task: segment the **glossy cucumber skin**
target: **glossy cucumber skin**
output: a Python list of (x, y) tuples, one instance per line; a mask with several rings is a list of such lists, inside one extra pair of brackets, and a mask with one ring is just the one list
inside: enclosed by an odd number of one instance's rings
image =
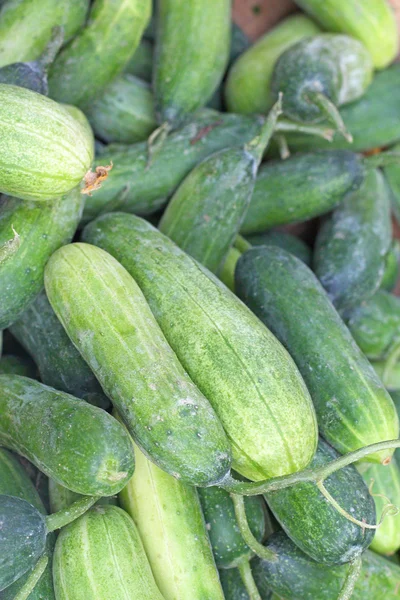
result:
[[(315, 416), (306, 387), (289, 355), (271, 334), (233, 294), (208, 271), (147, 222), (135, 216), (121, 213), (102, 216), (86, 227), (83, 236), (85, 240), (100, 246), (115, 256), (133, 276), (141, 288), (166, 338), (191, 377), (212, 404), (225, 429), (232, 446), (234, 469), (249, 479), (258, 480), (299, 470), (310, 462), (316, 448), (316, 427)], [(198, 342), (193, 345), (193, 334)]]
[[(397, 438), (399, 423), (393, 403), (368, 361), (359, 349), (316, 277), (304, 263), (284, 250), (272, 247), (252, 248), (239, 259), (235, 273), (235, 291), (272, 331), (290, 352), (304, 378), (314, 403), (321, 435), (340, 453), (345, 453), (376, 442)], [(369, 456), (366, 460), (373, 462), (382, 462), (394, 453), (390, 450)]]
[(327, 292), (332, 302), (339, 311), (350, 309), (372, 296), (379, 288), (385, 268), (386, 257), (390, 249), (392, 238), (390, 210), (390, 197), (387, 185), (380, 171), (371, 169), (359, 190), (345, 198), (343, 203), (328, 217), (319, 230), (316, 240), (313, 257), (314, 272)]
[(275, 64), (280, 55), (288, 48), (304, 38), (319, 33), (319, 27), (304, 15), (299, 14), (286, 18), (263, 36), (238, 58), (231, 67), (226, 81), (224, 90), (227, 107), (230, 112), (249, 114), (256, 113), (266, 113), (273, 104), (273, 98), (270, 91), (270, 83)]
[(53, 562), (53, 574), (55, 591), (57, 600), (67, 600), (71, 597), (75, 600), (121, 600), (128, 598), (146, 600), (164, 600), (154, 580), (139, 534), (132, 520), (126, 512), (116, 506), (95, 506), (78, 519), (64, 528), (57, 539)]
[(153, 53), (154, 51), (152, 42), (144, 38), (143, 38), (134, 53), (129, 60), (125, 67), (124, 72), (141, 79), (151, 84), (152, 77), (153, 61)]
[(165, 600), (179, 600), (183, 598), (194, 600), (224, 600), (197, 493), (195, 488), (179, 481), (150, 462), (135, 445), (136, 466), (134, 475), (119, 495), (121, 505), (132, 517), (137, 527), (156, 582)]
[[(334, 507), (327, 502), (314, 483), (301, 483), (294, 486), (265, 495), (269, 507), (285, 532), (300, 549), (318, 562), (329, 565), (346, 563), (357, 557), (371, 544), (375, 532), (371, 529), (362, 530), (360, 526), (352, 523), (346, 518), (340, 515)], [(326, 480), (325, 486), (342, 508), (356, 518), (372, 525), (376, 524), (375, 504), (361, 476), (354, 467), (350, 466), (338, 471)], [(317, 452), (309, 468), (319, 468), (340, 456), (320, 437)], [(385, 468), (378, 464), (376, 468)]]
[(184, 0), (160, 0), (158, 3), (156, 41), (153, 76), (157, 120), (161, 124), (167, 122), (174, 128), (179, 127), (192, 113), (206, 104), (213, 94), (221, 80), (228, 62), (230, 43), (231, 21), (231, 5), (229, 0), (193, 0), (189, 3)]
[(123, 427), (106, 412), (74, 397), (27, 378), (15, 375), (0, 375), (0, 407), (1, 415), (0, 444), (26, 457), (48, 476), (72, 490), (85, 495), (100, 495), (109, 496), (118, 492), (132, 475), (134, 467), (134, 457), (133, 450), (129, 437)]
[(390, 4), (387, 0), (325, 0), (321, 2), (317, 0), (296, 0), (297, 4), (306, 12), (316, 19), (323, 27), (329, 31), (344, 33), (361, 41), (371, 54), (375, 68), (381, 69), (390, 64), (396, 56), (398, 51), (398, 35), (394, 11)]
[(305, 242), (300, 238), (293, 235), (285, 231), (271, 230), (263, 233), (250, 235), (246, 238), (252, 246), (267, 245), (277, 246), (293, 254), (308, 266), (310, 266), (312, 257), (311, 249), (306, 242)]
[[(385, 176), (390, 188), (391, 192), (392, 206), (394, 214), (396, 218), (397, 222), (400, 222), (400, 170), (398, 165), (389, 165), (384, 168), (384, 172)], [(395, 152), (400, 152), (400, 144), (396, 144), (391, 150)]]
[(0, 287), (1, 291), (0, 314), (0, 329), (6, 328), (16, 321), (43, 288), (44, 268), (47, 261), (53, 252), (61, 246), (71, 240), (77, 227), (82, 213), (83, 199), (79, 189), (75, 189), (68, 195), (42, 205), (30, 202), (26, 202), (10, 197), (0, 197), (0, 244), (11, 238), (13, 234), (12, 227), (16, 230), (20, 237), (20, 246), (16, 251), (6, 262), (2, 263), (0, 270)]
[(208, 156), (224, 148), (244, 144), (249, 141), (258, 133), (261, 122), (258, 117), (246, 117), (205, 109), (196, 116), (193, 121), (181, 129), (169, 135), (148, 167), (148, 147), (146, 141), (130, 146), (112, 146), (99, 156), (104, 164), (114, 163), (112, 175), (92, 197), (87, 197), (84, 215), (85, 221), (91, 220), (101, 213), (119, 210), (145, 215), (154, 213), (165, 204), (167, 200), (184, 178), (197, 164)]
[(43, 290), (11, 327), (13, 335), (33, 358), (37, 364), (41, 380), (45, 384), (106, 409), (110, 404), (94, 374), (70, 340), (68, 336), (54, 312)]
[(139, 287), (125, 269), (111, 256), (99, 248), (86, 244), (72, 244), (52, 256), (46, 267), (45, 284), (49, 301), (72, 341), (92, 369), (107, 395), (112, 401), (134, 439), (150, 458), (169, 473), (191, 484), (209, 485), (221, 480), (230, 469), (230, 446), (221, 424), (208, 401), (193, 383), (172, 350), (153, 316)]
[[(349, 192), (358, 189), (365, 177), (366, 171), (361, 159), (352, 152), (344, 150), (323, 151), (294, 155), (284, 161), (274, 161), (268, 162), (261, 166), (255, 185), (254, 192), (246, 215), (241, 230), (244, 234), (259, 233), (274, 226), (307, 220), (330, 211), (338, 205)], [(303, 173), (308, 173), (306, 178)]]

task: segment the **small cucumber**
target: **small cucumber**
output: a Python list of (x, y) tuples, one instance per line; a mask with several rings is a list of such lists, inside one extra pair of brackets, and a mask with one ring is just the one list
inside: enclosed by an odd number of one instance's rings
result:
[(121, 505), (132, 517), (138, 529), (156, 582), (165, 600), (180, 600), (186, 598), (192, 600), (224, 600), (198, 497), (195, 488), (179, 481), (163, 471), (147, 459), (135, 445), (135, 454), (136, 466), (134, 475), (119, 495)]
[(121, 72), (138, 45), (151, 13), (151, 0), (95, 0), (91, 8), (88, 23), (78, 34), (61, 52), (57, 57), (50, 70), (49, 77), (49, 84), (50, 96), (58, 101), (82, 107), (87, 106), (93, 98), (96, 98), (114, 77)]
[[(235, 288), (237, 293), (271, 330), (290, 352), (304, 378), (314, 403), (321, 435), (340, 453), (345, 453), (376, 442), (398, 438), (399, 424), (395, 408), (391, 399), (366, 358), (361, 352), (317, 279), (309, 268), (297, 258), (282, 249), (270, 246), (254, 248), (244, 253), (238, 262), (235, 273)], [(387, 463), (394, 451), (388, 450), (368, 457), (368, 461)]]
[(167, 342), (138, 286), (126, 270), (111, 256), (99, 248), (86, 244), (70, 244), (54, 254), (46, 265), (45, 284), (49, 301), (72, 341), (95, 374), (107, 396), (111, 399), (135, 441), (157, 465), (174, 476), (194, 485), (210, 485), (222, 479), (230, 469), (230, 446), (221, 424), (208, 401), (191, 380)]
[[(225, 600), (251, 600), (245, 587), (238, 569), (236, 567), (231, 569), (221, 569), (219, 573), (221, 582), (225, 597)], [(263, 590), (263, 592), (260, 596), (261, 600), (273, 600), (270, 590)]]
[(232, 446), (234, 469), (248, 478), (257, 480), (298, 471), (310, 462), (315, 452), (317, 438), (315, 415), (307, 389), (292, 359), (283, 347), (262, 323), (220, 282), (208, 271), (147, 222), (133, 215), (115, 213), (100, 217), (85, 228), (83, 238), (105, 249), (117, 258), (133, 276), (142, 290), (166, 338), (192, 379), (210, 401), (222, 423)]
[(370, 297), (378, 290), (384, 273), (386, 258), (390, 248), (392, 239), (390, 209), (390, 197), (387, 185), (380, 171), (372, 170), (368, 174), (359, 190), (345, 198), (343, 203), (333, 211), (320, 228), (316, 239), (313, 257), (314, 272), (327, 292), (332, 302), (339, 312), (351, 309)]
[(279, 247), (291, 253), (304, 262), (307, 266), (311, 266), (312, 253), (310, 247), (300, 238), (285, 231), (271, 230), (263, 233), (250, 235), (245, 237), (252, 246), (259, 246), (270, 245)]
[(0, 374), (12, 374), (21, 375), (26, 377), (35, 378), (37, 377), (37, 370), (36, 366), (34, 362), (28, 358), (28, 361), (24, 358), (19, 356), (9, 355), (2, 355), (0, 362)]
[(153, 77), (157, 120), (161, 124), (168, 123), (168, 127), (177, 128), (194, 112), (206, 104), (213, 94), (222, 79), (228, 60), (229, 55), (231, 24), (231, 0), (192, 0), (188, 3), (184, 0), (159, 0), (157, 7), (157, 21), (156, 42)]
[(80, 400), (30, 379), (15, 375), (0, 375), (0, 444), (17, 452), (31, 461), (44, 473), (71, 490), (82, 494), (111, 496), (122, 488), (133, 473), (134, 461), (133, 449), (129, 438), (123, 427), (105, 411)]
[(135, 599), (139, 600), (164, 600), (157, 587), (138, 532), (130, 516), (123, 510), (115, 506), (95, 506), (81, 517), (63, 529), (57, 538), (53, 562), (53, 574), (55, 591), (57, 600), (117, 600)]
[(134, 53), (129, 60), (125, 67), (124, 72), (141, 79), (151, 84), (152, 77), (153, 61), (153, 44), (148, 40), (143, 38)]
[(387, 255), (386, 256), (385, 267), (383, 275), (380, 286), (380, 290), (385, 290), (391, 292), (396, 289), (397, 282), (399, 278), (400, 270), (400, 243), (398, 239), (393, 239), (391, 246)]

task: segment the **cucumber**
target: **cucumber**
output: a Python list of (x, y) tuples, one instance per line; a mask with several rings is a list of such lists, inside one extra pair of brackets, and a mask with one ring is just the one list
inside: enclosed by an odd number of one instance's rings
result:
[(385, 387), (389, 390), (391, 395), (398, 390), (400, 390), (400, 363), (398, 362), (388, 368), (387, 362), (382, 360), (378, 360), (376, 361), (372, 361), (371, 363), (380, 380), (384, 383)]
[[(239, 259), (235, 273), (235, 288), (237, 293), (271, 330), (290, 352), (304, 378), (313, 400), (317, 416), (320, 434), (340, 453), (346, 453), (376, 442), (398, 438), (399, 423), (393, 402), (367, 360), (361, 352), (317, 279), (308, 267), (298, 259), (282, 249), (273, 246), (254, 248), (248, 251)], [(368, 462), (388, 462), (394, 451), (388, 450), (368, 457)]]
[(308, 13), (327, 30), (347, 34), (361, 41), (371, 54), (375, 68), (381, 69), (390, 64), (395, 58), (398, 52), (398, 35), (394, 9), (388, 0), (343, 0), (296, 0), (296, 2), (304, 11)]
[(36, 366), (32, 360), (26, 360), (22, 357), (11, 355), (2, 355), (0, 362), (0, 374), (14, 374), (32, 378), (36, 378), (37, 374), (37, 370)]
[(234, 273), (236, 265), (242, 253), (235, 247), (231, 247), (228, 251), (227, 255), (225, 259), (219, 269), (218, 276), (221, 281), (234, 293)]
[(185, 598), (192, 600), (224, 600), (198, 497), (195, 488), (177, 480), (149, 461), (135, 445), (136, 466), (134, 475), (119, 495), (121, 505), (132, 517), (137, 527), (156, 582), (165, 600), (179, 600)]
[(129, 60), (125, 67), (124, 72), (141, 79), (151, 84), (152, 77), (153, 61), (153, 44), (148, 40), (143, 38), (134, 53)]
[(126, 512), (116, 506), (95, 506), (81, 517), (63, 529), (57, 538), (53, 562), (53, 574), (55, 591), (57, 600), (111, 600), (124, 600), (128, 598), (144, 600), (164, 600), (157, 587), (138, 532), (132, 520)]
[[(52, 479), (49, 479), (48, 484), (48, 489), (51, 513), (63, 510), (71, 505), (82, 497), (82, 495), (72, 491), (59, 484)], [(99, 499), (96, 503), (96, 505), (102, 505), (107, 504), (118, 505), (117, 496), (107, 496)]]
[(23, 313), (10, 329), (15, 337), (32, 357), (37, 364), (41, 380), (44, 384), (87, 401), (102, 408), (108, 408), (110, 404), (95, 376), (76, 348), (72, 343), (53, 310), (43, 290)]
[(329, 297), (339, 312), (350, 309), (372, 296), (379, 288), (384, 273), (386, 258), (390, 248), (392, 239), (390, 209), (390, 197), (387, 185), (380, 171), (372, 170), (368, 174), (359, 190), (348, 196), (340, 206), (328, 217), (319, 230), (316, 240), (313, 257), (314, 272), (327, 292)]
[(122, 488), (133, 473), (134, 461), (133, 449), (130, 440), (123, 427), (105, 411), (30, 379), (15, 375), (0, 375), (0, 444), (26, 457), (48, 476), (73, 491), (87, 495), (111, 496)]
[[(387, 180), (392, 193), (391, 197), (392, 201), (392, 206), (395, 218), (398, 223), (400, 222), (400, 170), (398, 165), (388, 165), (384, 170), (385, 176)], [(400, 144), (397, 144), (391, 149), (395, 152), (400, 152)]]
[(300, 238), (285, 231), (273, 230), (262, 233), (247, 236), (247, 240), (252, 246), (267, 245), (277, 246), (291, 253), (304, 262), (307, 266), (311, 266), (312, 253), (310, 247)]
[(6, 84), (0, 84), (0, 117), (2, 124), (2, 135), (0, 141), (0, 191), (24, 200), (49, 200), (65, 194), (78, 185), (90, 167), (93, 159), (93, 137), (88, 128), (75, 118), (62, 106), (40, 94), (24, 88)]
[(93, 98), (97, 97), (113, 78), (121, 72), (138, 45), (151, 13), (151, 0), (95, 0), (91, 8), (88, 23), (68, 45), (58, 55), (49, 72), (49, 84), (50, 96), (58, 101), (82, 107), (87, 106)]
[(230, 42), (231, 20), (231, 0), (194, 0), (190, 2), (171, 0), (159, 0), (157, 7), (157, 24), (153, 79), (156, 116), (160, 124), (168, 123), (168, 126), (174, 129), (182, 125), (192, 113), (206, 104), (213, 94), (221, 80), (228, 62)]
[[(138, 217), (120, 212), (100, 217), (85, 228), (82, 239), (100, 246), (115, 256), (128, 270), (140, 286), (166, 338), (192, 379), (210, 401), (222, 423), (232, 446), (234, 469), (249, 479), (258, 480), (297, 471), (307, 465), (314, 455), (316, 444), (316, 427), (315, 416), (307, 389), (292, 359), (277, 340), (235, 296), (209, 272), (148, 223)], [(197, 342), (193, 344), (194, 334)]]
[(192, 382), (167, 342), (151, 312), (139, 287), (123, 267), (111, 256), (102, 250), (88, 244), (71, 244), (54, 254), (46, 266), (45, 283), (49, 301), (72, 341), (95, 374), (107, 396), (111, 399), (135, 441), (156, 464), (174, 476), (192, 484), (209, 485), (220, 481), (230, 469), (230, 446), (221, 424), (208, 401)]
[(381, 290), (385, 290), (391, 292), (395, 289), (399, 277), (400, 269), (400, 244), (398, 239), (393, 239), (391, 246), (387, 255), (386, 254), (385, 268), (381, 282), (380, 287)]
[(19, 318), (43, 287), (44, 269), (46, 262), (55, 250), (72, 239), (80, 219), (84, 199), (77, 188), (67, 195), (43, 205), (36, 203), (26, 202), (10, 197), (0, 197), (0, 243), (8, 241), (13, 234), (13, 228), (19, 234), (20, 245), (12, 256), (0, 265), (0, 287), (1, 291), (0, 314), (0, 329), (8, 327)]
[[(234, 568), (232, 569), (221, 569), (219, 573), (221, 582), (225, 597), (225, 600), (250, 600), (250, 598), (245, 587), (238, 569)], [(273, 600), (269, 590), (264, 590), (264, 594), (260, 594), (261, 600)]]
[(255, 113), (266, 113), (274, 103), (270, 90), (270, 84), (274, 66), (278, 58), (285, 50), (304, 38), (317, 34), (321, 30), (305, 15), (297, 14), (286, 18), (265, 34), (235, 61), (230, 69), (224, 88), (226, 105), (230, 112), (250, 114)]

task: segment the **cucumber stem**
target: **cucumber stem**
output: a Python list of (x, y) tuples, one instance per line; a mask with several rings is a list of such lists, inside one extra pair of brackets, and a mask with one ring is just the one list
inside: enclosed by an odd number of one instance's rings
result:
[(236, 519), (242, 536), (245, 542), (254, 553), (261, 558), (270, 561), (276, 561), (277, 557), (275, 553), (265, 547), (255, 538), (250, 529), (245, 510), (244, 499), (242, 495), (230, 494), (234, 507)]
[(386, 357), (385, 363), (382, 374), (382, 383), (386, 386), (384, 387), (389, 387), (389, 383), (391, 378), (391, 374), (400, 357), (400, 339), (396, 339), (390, 348)]
[(245, 145), (245, 150), (253, 156), (256, 162), (257, 168), (260, 163), (271, 138), (276, 128), (278, 119), (282, 112), (282, 95), (280, 92), (278, 101), (274, 104), (262, 126), (259, 134), (255, 138)]
[(14, 598), (14, 600), (26, 600), (34, 589), (36, 585), (41, 577), (48, 563), (49, 559), (47, 554), (44, 554), (38, 561), (35, 566), (30, 573), (26, 581)]
[(288, 119), (282, 119), (278, 121), (275, 131), (283, 133), (298, 133), (317, 136), (327, 140), (328, 141), (332, 141), (334, 136), (335, 130), (321, 125), (314, 125), (303, 123), (299, 123), (292, 121)]
[(46, 523), (47, 531), (50, 532), (63, 527), (75, 520), (86, 512), (101, 496), (84, 496), (69, 506), (61, 510), (46, 517)]
[(344, 517), (351, 522), (359, 526), (363, 529), (372, 529), (376, 530), (380, 527), (382, 520), (377, 524), (369, 524), (359, 520), (355, 518), (342, 508), (338, 503), (328, 491), (324, 485), (322, 481), (317, 482), (317, 486), (322, 495), (326, 498), (331, 505)]
[(381, 152), (370, 156), (363, 157), (363, 162), (367, 168), (380, 168), (388, 166), (395, 164), (396, 165), (400, 165), (400, 152), (388, 151)]
[(285, 160), (290, 157), (290, 152), (288, 144), (285, 136), (281, 134), (274, 136), (276, 140), (278, 147), (281, 160)]
[(348, 131), (337, 108), (323, 93), (310, 90), (311, 91), (307, 91), (307, 99), (318, 107), (322, 114), (343, 136), (349, 143), (353, 143), (353, 137)]
[(361, 572), (362, 562), (362, 557), (358, 557), (350, 562), (350, 566), (345, 578), (344, 582), (337, 600), (350, 600), (355, 588), (355, 586)]
[(253, 577), (249, 561), (245, 560), (238, 564), (238, 569), (250, 600), (262, 600)]

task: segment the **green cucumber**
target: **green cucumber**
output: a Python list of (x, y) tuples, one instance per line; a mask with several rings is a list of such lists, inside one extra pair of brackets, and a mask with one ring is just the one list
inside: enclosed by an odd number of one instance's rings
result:
[[(221, 569), (219, 573), (221, 582), (225, 597), (225, 600), (250, 600), (249, 596), (239, 571), (236, 567), (231, 569)], [(270, 590), (265, 589), (260, 596), (261, 600), (273, 600)]]
[(153, 61), (153, 44), (148, 40), (142, 39), (136, 50), (129, 60), (125, 67), (124, 72), (141, 79), (151, 84), (152, 77)]
[(157, 26), (153, 78), (156, 114), (159, 124), (168, 123), (168, 126), (174, 129), (182, 125), (191, 114), (206, 104), (213, 94), (222, 79), (228, 60), (229, 55), (231, 24), (231, 0), (192, 0), (188, 2), (172, 0), (159, 0), (157, 7)]
[[(392, 193), (391, 197), (392, 201), (392, 206), (394, 214), (396, 218), (397, 222), (400, 222), (400, 170), (399, 165), (388, 165), (384, 170), (385, 176), (387, 180)], [(400, 144), (397, 144), (391, 149), (395, 152), (400, 152)]]
[(93, 138), (87, 126), (76, 119), (62, 106), (40, 94), (24, 88), (6, 84), (0, 84), (0, 117), (2, 124), (2, 135), (0, 141), (0, 192), (26, 200), (50, 200), (67, 193), (79, 184), (90, 167), (93, 159)]
[(389, 252), (392, 239), (390, 211), (390, 197), (387, 185), (380, 170), (372, 170), (368, 174), (359, 190), (348, 196), (340, 206), (336, 208), (319, 229), (315, 244), (313, 259), (314, 272), (327, 292), (332, 302), (339, 312), (351, 309), (370, 297), (378, 290), (384, 273), (386, 258)]
[(0, 197), (0, 244), (6, 242), (13, 234), (13, 228), (19, 236), (20, 245), (9, 259), (0, 265), (0, 287), (1, 291), (0, 314), (0, 329), (8, 327), (18, 319), (43, 288), (44, 268), (47, 261), (55, 250), (72, 239), (79, 222), (83, 205), (83, 199), (78, 187), (67, 195), (43, 205), (36, 203), (26, 202), (10, 197)]
[(79, 106), (87, 106), (93, 98), (97, 97), (113, 78), (121, 72), (138, 45), (144, 29), (150, 17), (151, 9), (151, 0), (95, 0), (91, 8), (88, 23), (78, 34), (61, 52), (56, 58), (50, 70), (49, 77), (49, 84), (50, 96), (58, 101)]
[(234, 273), (236, 265), (242, 253), (235, 247), (231, 247), (228, 251), (227, 255), (225, 259), (219, 269), (218, 276), (221, 281), (234, 293)]
[(11, 327), (12, 333), (34, 360), (37, 365), (41, 380), (44, 384), (82, 399), (103, 408), (107, 408), (110, 404), (95, 376), (76, 348), (72, 343), (53, 310), (43, 290)]
[(31, 461), (44, 473), (71, 490), (82, 494), (110, 496), (118, 492), (133, 473), (134, 465), (133, 449), (130, 440), (123, 427), (105, 411), (80, 400), (30, 379), (15, 375), (0, 375), (0, 444), (17, 452)]
[(2, 355), (0, 362), (0, 374), (14, 374), (32, 378), (36, 378), (37, 374), (37, 370), (36, 366), (32, 360), (27, 360), (22, 357), (18, 356), (10, 355)]
[(252, 246), (267, 245), (277, 246), (291, 253), (304, 262), (307, 266), (311, 266), (312, 253), (310, 248), (307, 243), (300, 238), (285, 231), (273, 230), (262, 233), (250, 235), (245, 237)]
[(398, 239), (393, 239), (391, 246), (387, 255), (386, 254), (385, 268), (381, 282), (380, 286), (380, 290), (384, 290), (392, 292), (396, 287), (400, 272), (400, 243)]
[(296, 2), (304, 11), (308, 13), (327, 30), (347, 34), (361, 41), (371, 54), (375, 68), (381, 69), (390, 64), (395, 58), (398, 52), (398, 35), (394, 9), (388, 0), (340, 0), (296, 0)]
[[(312, 271), (300, 260), (282, 249), (273, 246), (254, 248), (244, 253), (238, 262), (235, 273), (235, 288), (237, 293), (271, 330), (290, 352), (304, 378), (314, 403), (321, 435), (340, 453), (345, 453), (376, 442), (398, 438), (399, 424), (395, 408), (391, 399), (366, 358), (361, 352)], [(380, 462), (387, 464), (394, 450), (368, 456), (368, 462)]]
[(227, 107), (230, 112), (250, 114), (255, 113), (266, 113), (274, 103), (270, 90), (270, 83), (275, 64), (280, 55), (288, 48), (302, 39), (316, 34), (320, 31), (317, 25), (304, 15), (298, 14), (288, 17), (282, 21), (258, 40), (234, 62), (229, 72), (224, 89)]
[(399, 390), (400, 390), (400, 363), (397, 362), (389, 367), (386, 360), (378, 360), (376, 361), (372, 361), (371, 364), (378, 376), (385, 386), (390, 392), (390, 394)]
[(208, 271), (147, 222), (135, 216), (122, 213), (115, 213), (100, 217), (85, 228), (82, 239), (100, 246), (115, 256), (133, 276), (141, 288), (166, 338), (192, 379), (212, 404), (225, 429), (232, 446), (234, 469), (248, 478), (257, 480), (298, 471), (310, 462), (315, 452), (317, 438), (315, 416), (308, 392), (292, 359), (277, 340), (245, 306), (221, 283)]
[[(82, 495), (72, 491), (61, 485), (52, 479), (49, 479), (48, 484), (48, 489), (51, 513), (57, 512), (69, 507), (76, 501), (83, 497)], [(99, 499), (96, 503), (96, 505), (109, 504), (118, 505), (117, 496), (107, 496)]]
[(163, 471), (147, 459), (135, 445), (136, 466), (134, 475), (119, 495), (121, 505), (132, 517), (138, 529), (156, 582), (165, 600), (179, 600), (185, 598), (192, 600), (224, 600), (198, 497), (195, 488), (179, 481)]
[(86, 244), (72, 244), (53, 254), (46, 267), (45, 284), (49, 301), (72, 341), (95, 374), (107, 396), (111, 399), (135, 441), (156, 464), (174, 476), (192, 484), (209, 485), (221, 480), (229, 470), (231, 461), (229, 442), (219, 421), (211, 406), (189, 377), (169, 345), (151, 312), (139, 287), (125, 269), (111, 256), (99, 248)]

